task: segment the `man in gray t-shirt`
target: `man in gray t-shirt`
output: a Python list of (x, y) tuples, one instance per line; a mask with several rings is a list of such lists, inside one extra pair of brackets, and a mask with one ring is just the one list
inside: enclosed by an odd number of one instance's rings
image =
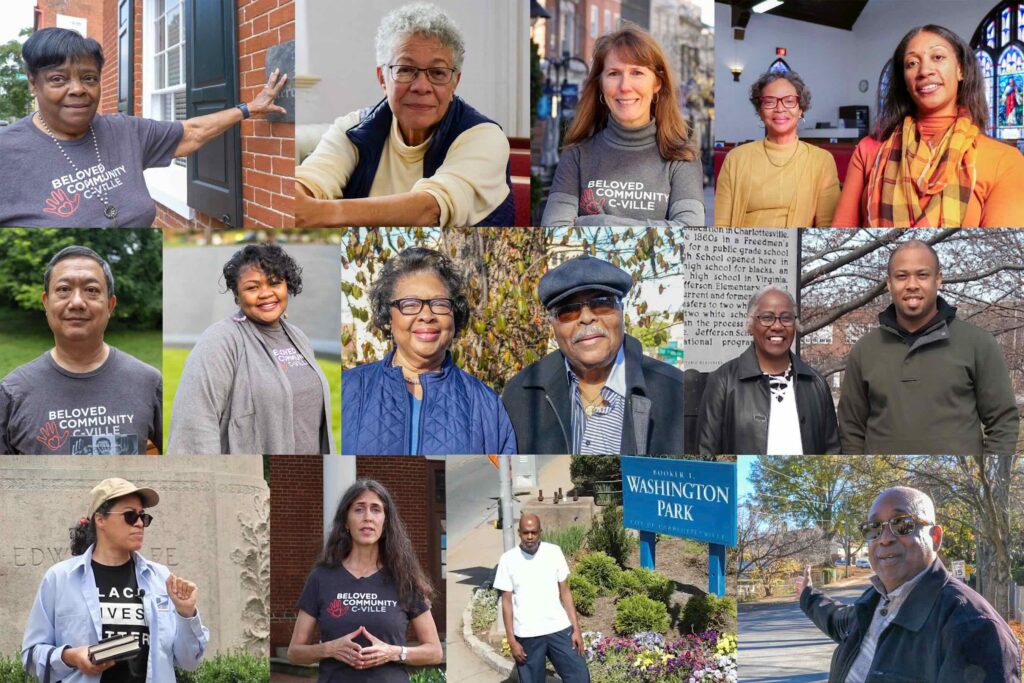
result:
[(59, 251), (51, 260), (44, 275), (43, 302), (49, 326), (54, 334), (55, 346), (40, 357), (15, 369), (0, 382), (0, 454), (144, 454), (150, 449), (158, 449), (162, 439), (162, 380), (158, 370), (104, 343), (103, 336), (116, 302), (113, 277), (107, 262), (87, 247), (73, 246)]

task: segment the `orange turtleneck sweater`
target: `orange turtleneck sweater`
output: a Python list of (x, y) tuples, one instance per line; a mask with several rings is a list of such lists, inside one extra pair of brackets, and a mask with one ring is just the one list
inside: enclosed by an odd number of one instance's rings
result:
[[(1015, 148), (982, 134), (978, 136), (976, 160), (977, 181), (968, 205), (963, 227), (1024, 227), (1024, 202), (1021, 198), (1021, 190), (1024, 186), (1024, 156)], [(866, 208), (868, 180), (882, 142), (869, 136), (860, 141), (850, 162), (840, 198), (832, 222), (833, 227), (865, 227), (867, 215)], [(924, 139), (931, 141), (941, 137), (954, 121), (955, 116), (934, 116), (917, 120), (917, 125)], [(921, 197), (922, 209), (928, 197)]]

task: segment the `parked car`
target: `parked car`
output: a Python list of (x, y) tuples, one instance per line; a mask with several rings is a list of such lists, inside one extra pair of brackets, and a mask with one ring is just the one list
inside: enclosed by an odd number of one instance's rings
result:
[(855, 566), (858, 568), (870, 569), (870, 564), (867, 558), (858, 558), (855, 563)]
[(840, 558), (836, 560), (835, 560), (834, 564), (837, 566), (846, 566), (847, 562), (844, 558)]

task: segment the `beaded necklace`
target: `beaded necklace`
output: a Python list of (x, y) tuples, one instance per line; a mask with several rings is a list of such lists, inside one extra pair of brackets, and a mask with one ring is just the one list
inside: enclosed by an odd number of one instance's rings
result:
[[(116, 227), (115, 220), (118, 214), (118, 210), (109, 200), (107, 192), (102, 188), (102, 184), (95, 187), (98, 197), (104, 207), (104, 216), (111, 221), (111, 227)], [(48, 125), (41, 113), (38, 118), (45, 131), (51, 138), (57, 146), (63, 156), (74, 169), (76, 173), (80, 173), (78, 166), (70, 157)], [(104, 168), (98, 147), (97, 139), (92, 125), (90, 122), (89, 130), (92, 140), (94, 149), (99, 167)]]

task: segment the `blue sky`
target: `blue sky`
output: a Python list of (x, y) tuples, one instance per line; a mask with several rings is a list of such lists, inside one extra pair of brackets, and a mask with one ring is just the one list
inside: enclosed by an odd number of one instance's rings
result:
[(756, 459), (756, 456), (737, 456), (738, 469), (738, 494), (737, 498), (738, 504), (742, 504), (745, 497), (752, 494), (753, 490), (749, 480), (750, 475), (752, 470), (752, 466)]

